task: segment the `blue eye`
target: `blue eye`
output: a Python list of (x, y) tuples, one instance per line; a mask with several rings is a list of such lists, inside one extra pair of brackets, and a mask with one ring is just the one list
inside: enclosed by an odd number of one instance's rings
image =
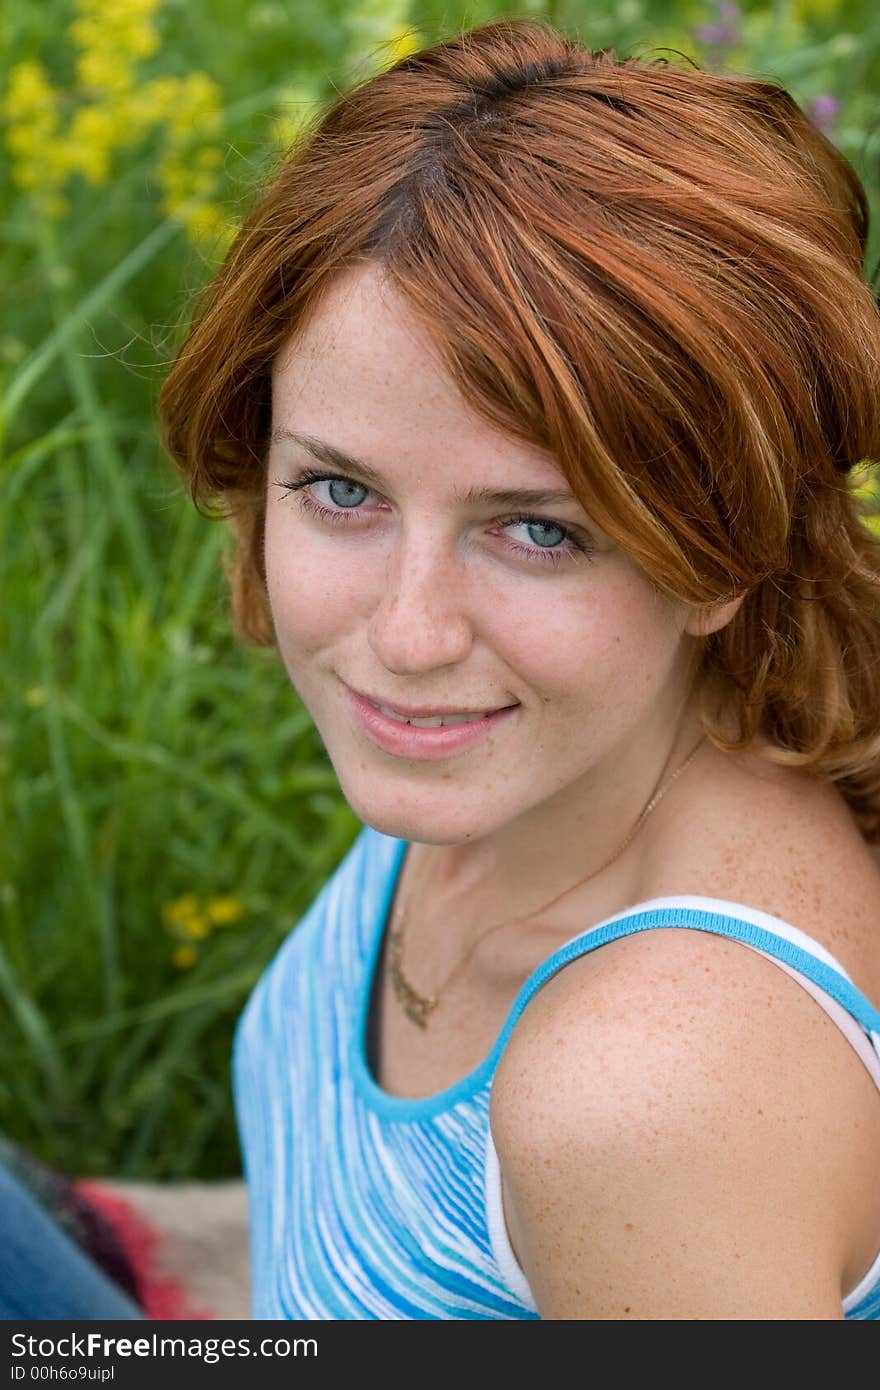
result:
[[(508, 542), (509, 548), (529, 560), (557, 565), (566, 559), (590, 558), (594, 551), (585, 534), (578, 529), (567, 526), (552, 519), (535, 515), (520, 513), (498, 519), (498, 525), (503, 529), (516, 525), (558, 532), (565, 545), (549, 547), (540, 545), (526, 546), (513, 541)], [(312, 469), (306, 469), (293, 481), (276, 480), (277, 486), (291, 493), (300, 493), (299, 501), (302, 509), (332, 524), (347, 524), (356, 517), (362, 509), (356, 506), (336, 505), (329, 507), (320, 503), (303, 490), (313, 483), (326, 482), (331, 485), (342, 484), (344, 488), (369, 492), (365, 485), (349, 478)]]

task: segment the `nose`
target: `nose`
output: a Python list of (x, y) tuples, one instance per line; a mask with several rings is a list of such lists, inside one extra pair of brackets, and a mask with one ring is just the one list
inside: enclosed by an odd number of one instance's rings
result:
[(416, 674), (459, 663), (468, 655), (473, 642), (473, 628), (468, 606), (468, 579), (462, 559), (452, 539), (422, 532), (419, 536), (400, 537), (389, 558), (383, 593), (371, 619), (369, 633), (372, 648), (386, 670), (401, 674)]

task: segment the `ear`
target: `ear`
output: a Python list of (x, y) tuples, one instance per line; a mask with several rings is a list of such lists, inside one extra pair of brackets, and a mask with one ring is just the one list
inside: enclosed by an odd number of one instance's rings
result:
[(744, 594), (735, 599), (719, 604), (694, 607), (692, 613), (685, 626), (684, 632), (696, 637), (706, 636), (726, 626), (738, 611), (746, 596)]

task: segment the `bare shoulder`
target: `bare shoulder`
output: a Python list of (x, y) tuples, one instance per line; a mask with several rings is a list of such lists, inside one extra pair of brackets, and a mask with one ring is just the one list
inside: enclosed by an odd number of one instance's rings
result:
[(726, 938), (672, 928), (627, 936), (569, 963), (533, 996), (509, 1038), (493, 1082), (490, 1121), (501, 1167), (509, 1234), (544, 1318), (840, 1318), (842, 1297), (862, 1278), (880, 1245), (880, 1207), (875, 1178), (880, 1152), (880, 1100), (872, 1080), (834, 1024), (796, 982), (761, 956)]
[(756, 755), (731, 757), (712, 748), (699, 777), (668, 809), (668, 814), (654, 827), (643, 859), (639, 898), (677, 894), (697, 894), (728, 899), (767, 912), (807, 933), (833, 954), (866, 996), (880, 1009), (880, 847), (867, 845), (847, 804), (836, 786), (769, 763)]

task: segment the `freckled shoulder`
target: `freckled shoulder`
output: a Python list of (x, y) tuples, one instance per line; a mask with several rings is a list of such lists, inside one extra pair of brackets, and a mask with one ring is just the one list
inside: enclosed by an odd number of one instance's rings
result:
[(699, 778), (659, 819), (646, 841), (638, 898), (692, 893), (722, 898), (767, 912), (802, 930), (831, 952), (871, 1001), (880, 1009), (880, 848), (866, 845), (851, 811), (837, 788), (753, 756), (732, 757), (712, 749)]
[[(617, 1318), (840, 1317), (841, 1284), (855, 1285), (880, 1247), (880, 1202), (875, 1177), (880, 1150), (880, 1108), (876, 1088), (839, 1031), (795, 980), (736, 941), (691, 931), (661, 929), (616, 940), (568, 964), (534, 995), (508, 1041), (494, 1080), (489, 1118), (499, 1157), (510, 1239), (544, 1317)], [(865, 1124), (866, 1106), (874, 1104), (877, 1125)]]

